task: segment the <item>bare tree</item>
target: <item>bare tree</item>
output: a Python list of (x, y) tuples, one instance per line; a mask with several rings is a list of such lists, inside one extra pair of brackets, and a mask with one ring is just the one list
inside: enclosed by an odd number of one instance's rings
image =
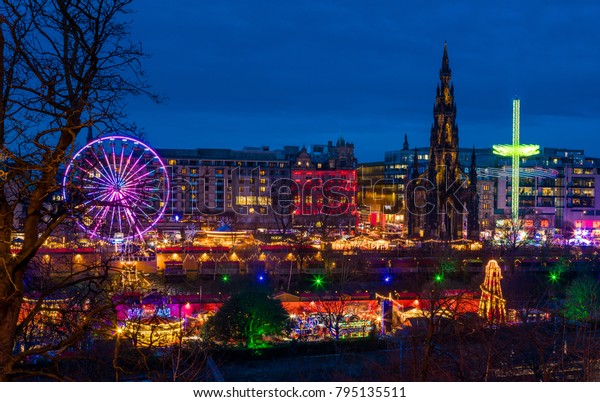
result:
[[(426, 326), (421, 334), (422, 350), (420, 358), (415, 360), (417, 367), (412, 368), (417, 380), (426, 381), (431, 377), (447, 370), (443, 365), (443, 360), (436, 356), (443, 349), (441, 345), (459, 316), (470, 309), (467, 305), (474, 305), (471, 292), (452, 285), (451, 281), (443, 278), (443, 274), (438, 273), (432, 282), (425, 285), (421, 294), (421, 299), (424, 304), (422, 308), (422, 316), (426, 321)], [(417, 353), (417, 348), (413, 348), (413, 353)]]
[[(111, 260), (105, 260), (73, 270), (69, 273), (57, 275), (54, 271), (56, 267), (51, 264), (33, 265), (26, 274), (36, 273), (47, 278), (38, 285), (30, 281), (28, 295), (23, 298), (15, 334), (15, 347), (13, 357), (14, 364), (10, 371), (11, 378), (29, 379), (32, 375), (56, 379), (81, 379), (81, 372), (74, 378), (75, 370), (61, 370), (71, 364), (69, 360), (78, 359), (83, 362), (83, 353), (78, 353), (93, 348), (95, 333), (105, 331), (114, 319), (114, 306), (111, 296), (115, 289), (109, 273), (113, 268)], [(33, 366), (26, 364), (33, 361), (45, 363)], [(70, 352), (69, 357), (63, 356), (66, 351)]]
[[(60, 189), (58, 178), (61, 169), (78, 145), (77, 141), (82, 129), (93, 126), (102, 131), (125, 127), (123, 107), (126, 96), (143, 94), (159, 100), (147, 90), (140, 62), (144, 56), (140, 44), (130, 42), (128, 17), (131, 0), (108, 0), (99, 2), (90, 0), (2, 0), (4, 15), (0, 15), (0, 168), (4, 172), (0, 185), (0, 381), (5, 380), (16, 362), (13, 353), (19, 313), (23, 297), (25, 275), (29, 263), (45, 240), (68, 217), (66, 204), (50, 202), (52, 194)], [(19, 251), (11, 250), (11, 233), (15, 230), (23, 231), (23, 241)]]
[(316, 303), (317, 309), (317, 314), (319, 317), (321, 322), (325, 327), (331, 336), (337, 341), (339, 340), (341, 333), (342, 327), (345, 317), (349, 312), (348, 308), (350, 301), (350, 297), (346, 295), (342, 295), (332, 300), (325, 300), (321, 299)]
[(503, 219), (497, 221), (494, 231), (494, 235), (497, 239), (500, 250), (500, 254), (505, 257), (510, 265), (511, 271), (514, 271), (516, 262), (517, 255), (521, 253), (532, 241), (535, 234), (535, 227), (539, 227), (540, 220), (538, 215), (533, 210), (523, 211), (520, 217), (514, 221), (507, 210)]
[(117, 325), (117, 329), (106, 335), (115, 337), (115, 344), (112, 367), (114, 371), (114, 379), (118, 381), (124, 378), (137, 378), (144, 376), (154, 381), (196, 381), (205, 377), (207, 372), (206, 364), (209, 357), (203, 343), (199, 340), (197, 322), (191, 317), (184, 321), (183, 316), (184, 304), (179, 304), (179, 314), (172, 315), (168, 303), (168, 297), (156, 301), (154, 310), (150, 311), (143, 309), (140, 305), (123, 303), (121, 307), (127, 309), (127, 317)]
[(528, 219), (520, 218), (515, 221), (508, 214), (496, 225), (495, 232), (499, 237), (499, 243), (502, 249), (508, 254), (513, 255), (519, 250), (530, 242), (533, 231), (525, 225)]

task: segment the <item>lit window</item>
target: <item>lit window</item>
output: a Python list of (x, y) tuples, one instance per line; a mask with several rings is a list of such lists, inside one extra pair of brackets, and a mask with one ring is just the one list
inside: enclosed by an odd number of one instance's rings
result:
[(168, 164), (172, 166), (176, 165), (177, 163), (177, 161), (175, 160), (169, 160)]

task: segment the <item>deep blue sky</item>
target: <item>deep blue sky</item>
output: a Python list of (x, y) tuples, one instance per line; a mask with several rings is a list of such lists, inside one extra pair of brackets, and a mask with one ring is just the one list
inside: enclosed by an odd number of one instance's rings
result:
[(128, 107), (129, 117), (143, 129), (149, 143), (155, 148), (238, 148), (245, 146), (309, 145), (343, 137), (355, 144), (359, 162), (383, 160), (384, 151), (401, 148), (404, 133), (408, 133), (410, 146), (427, 146), (444, 41), (447, 41), (458, 113), (460, 147), (484, 147), (511, 141), (512, 97), (521, 98), (521, 141), (548, 147), (582, 148), (592, 156), (600, 156), (600, 5), (594, 1), (511, 0), (497, 1), (316, 1), (137, 0), (133, 17), (133, 36), (151, 56), (144, 64), (154, 90), (169, 97), (167, 104), (155, 105), (144, 99), (133, 99)]

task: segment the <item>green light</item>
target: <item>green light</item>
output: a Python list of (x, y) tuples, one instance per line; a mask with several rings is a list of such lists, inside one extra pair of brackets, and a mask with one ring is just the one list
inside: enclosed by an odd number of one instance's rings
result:
[(556, 272), (550, 272), (549, 275), (549, 280), (553, 283), (557, 283), (559, 279), (559, 274)]
[(513, 132), (512, 145), (493, 145), (493, 153), (502, 156), (507, 156), (512, 158), (512, 179), (511, 202), (511, 210), (513, 225), (518, 221), (519, 201), (519, 184), (520, 176), (519, 172), (520, 158), (535, 155), (539, 153), (539, 145), (524, 144), (520, 144), (520, 101), (516, 97), (513, 101), (513, 124), (512, 128)]
[(525, 144), (521, 144), (517, 146), (509, 145), (493, 145), (493, 153), (497, 155), (504, 156), (512, 156), (516, 155), (522, 157), (526, 157), (535, 155), (539, 153), (539, 145)]
[(223, 283), (224, 282), (227, 282), (229, 279), (228, 275), (224, 275), (222, 278)]
[(437, 273), (436, 275), (435, 273), (434, 280), (437, 284), (438, 283), (442, 281), (443, 281), (444, 277), (443, 274), (439, 273)]
[(323, 277), (319, 275), (315, 275), (314, 277), (313, 275), (313, 285), (317, 288), (322, 288), (324, 285), (324, 279)]

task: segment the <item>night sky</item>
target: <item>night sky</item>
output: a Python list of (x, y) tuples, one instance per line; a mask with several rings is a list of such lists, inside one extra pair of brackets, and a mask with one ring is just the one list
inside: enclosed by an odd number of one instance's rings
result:
[(458, 112), (459, 141), (460, 147), (489, 147), (493, 144), (511, 142), (512, 100), (517, 95), (521, 100), (521, 142), (550, 147), (584, 149), (588, 155), (600, 156), (600, 3), (593, 1), (431, 1), (278, 1), (140, 0), (134, 3), (132, 39), (140, 41), (151, 57), (143, 63), (153, 90), (170, 99), (158, 106), (143, 98), (130, 100), (128, 115), (145, 133), (146, 140), (155, 148), (235, 148), (266, 145), (276, 149), (284, 145), (322, 144), (341, 136), (354, 144), (359, 162), (381, 161), (386, 150), (401, 149), (404, 133), (408, 134), (410, 146), (427, 146), (444, 44), (447, 40)]

